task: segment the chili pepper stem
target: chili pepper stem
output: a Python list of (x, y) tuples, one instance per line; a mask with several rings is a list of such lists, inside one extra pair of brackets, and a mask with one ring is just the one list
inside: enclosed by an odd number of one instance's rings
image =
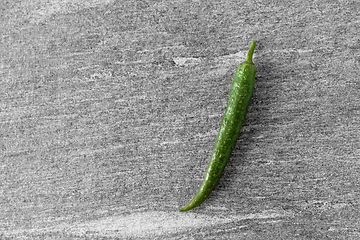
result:
[(247, 56), (245, 61), (251, 63), (253, 63), (252, 59), (255, 47), (255, 41), (253, 40), (250, 46)]

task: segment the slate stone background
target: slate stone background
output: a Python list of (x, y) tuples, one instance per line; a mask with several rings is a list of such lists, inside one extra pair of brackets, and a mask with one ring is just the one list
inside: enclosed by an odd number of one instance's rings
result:
[[(360, 174), (360, 127), (360, 31), (359, 2), (349, 0), (279, 1), (138, 1), (91, 0), (85, 1), (52, 0), (48, 1), (2, 1), (0, 9), (1, 57), (0, 78), (0, 239), (360, 239)], [(235, 149), (217, 188), (201, 206), (189, 212), (181, 213), (176, 212), (188, 203), (201, 184), (222, 118), (236, 67), (244, 60), (252, 38), (257, 42), (254, 61), (258, 69), (254, 96)]]

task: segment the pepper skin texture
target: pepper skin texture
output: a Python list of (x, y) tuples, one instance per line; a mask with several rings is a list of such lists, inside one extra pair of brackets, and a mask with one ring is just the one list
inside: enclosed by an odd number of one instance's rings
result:
[(232, 85), (227, 106), (220, 128), (204, 179), (198, 191), (188, 205), (178, 211), (183, 212), (188, 211), (200, 205), (211, 193), (218, 183), (225, 167), (235, 146), (236, 142), (238, 138), (254, 91), (256, 68), (252, 60), (253, 53), (255, 48), (255, 41), (252, 41), (245, 61), (238, 66)]

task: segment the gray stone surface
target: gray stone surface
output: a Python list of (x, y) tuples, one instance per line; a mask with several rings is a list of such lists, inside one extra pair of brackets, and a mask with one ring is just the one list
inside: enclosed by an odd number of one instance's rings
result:
[[(49, 1), (7, 1), (1, 3), (0, 132), (0, 239), (359, 239), (360, 179), (359, 175), (360, 131), (360, 82), (359, 78), (360, 58), (359, 3), (355, 1), (134, 1), (66, 1), (53, 0)], [(254, 60), (258, 70), (254, 96), (236, 147), (217, 188), (200, 207), (185, 213), (176, 212), (190, 201), (202, 181), (226, 105), (231, 84), (237, 65), (243, 61), (252, 39), (257, 41)]]

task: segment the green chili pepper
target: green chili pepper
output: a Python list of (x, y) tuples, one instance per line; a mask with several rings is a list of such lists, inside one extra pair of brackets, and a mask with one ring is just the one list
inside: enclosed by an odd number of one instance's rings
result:
[(200, 205), (210, 194), (217, 184), (234, 148), (240, 133), (242, 125), (246, 115), (253, 93), (255, 81), (256, 68), (252, 61), (252, 58), (255, 46), (255, 41), (252, 42), (245, 61), (238, 66), (232, 85), (230, 94), (227, 106), (220, 128), (205, 176), (202, 184), (196, 194), (187, 206), (179, 210), (181, 213), (192, 209)]

